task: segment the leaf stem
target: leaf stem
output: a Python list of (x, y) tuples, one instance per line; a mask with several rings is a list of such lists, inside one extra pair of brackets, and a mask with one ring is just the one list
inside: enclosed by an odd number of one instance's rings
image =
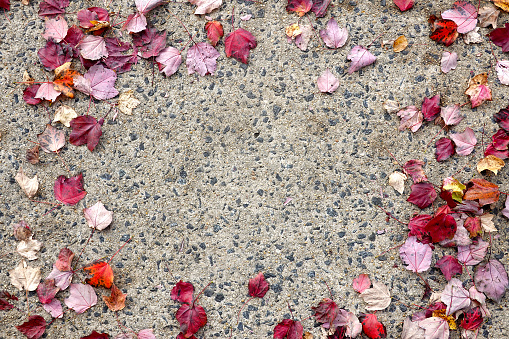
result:
[(107, 263), (109, 264), (114, 257), (121, 251), (124, 246), (132, 240), (132, 237), (131, 237), (117, 250), (109, 260)]
[(75, 270), (78, 263), (84, 251), (92, 237), (95, 231), (95, 229), (92, 229), (91, 233), (85, 245), (82, 249), (77, 259), (73, 268), (73, 270)]

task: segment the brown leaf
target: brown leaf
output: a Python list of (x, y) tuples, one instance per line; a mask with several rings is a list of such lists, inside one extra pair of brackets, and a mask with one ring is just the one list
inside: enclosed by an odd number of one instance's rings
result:
[(72, 107), (66, 105), (62, 105), (56, 110), (53, 122), (59, 122), (66, 126), (66, 127), (70, 127), (70, 121), (75, 118), (77, 117), (77, 113), (75, 111)]
[(467, 185), (467, 190), (463, 198), (465, 200), (479, 200), (479, 204), (482, 206), (496, 202), (499, 198), (500, 194), (499, 187), (495, 184), (483, 179), (473, 178)]
[(118, 109), (123, 113), (128, 115), (132, 115), (132, 110), (137, 107), (140, 103), (140, 102), (134, 95), (134, 94), (133, 90), (128, 90), (128, 91), (121, 93), (119, 97), (118, 104)]
[(469, 86), (465, 92), (465, 95), (469, 96), (471, 103), (471, 107), (474, 108), (480, 105), (486, 101), (492, 101), (492, 93), (488, 83), (488, 73), (482, 73), (473, 77), (469, 82)]
[(32, 235), (32, 233), (29, 226), (28, 225), (25, 221), (21, 220), (18, 224), (14, 224), (13, 227), (13, 234), (17, 241), (25, 240), (29, 239)]
[(30, 198), (31, 198), (36, 195), (38, 188), (38, 182), (37, 175), (36, 175), (31, 179), (26, 176), (23, 171), (21, 167), (18, 173), (15, 177), (16, 182), (18, 183), (26, 195)]
[(501, 12), (494, 7), (492, 6), (486, 6), (481, 8), (480, 8), (478, 12), (479, 16), (479, 26), (482, 27), (487, 27), (491, 24), (493, 28), (497, 28), (497, 20), (500, 13)]
[(65, 133), (57, 129), (48, 123), (43, 133), (37, 135), (40, 145), (45, 152), (50, 153), (56, 152), (60, 149), (65, 145)]
[(37, 256), (37, 252), (42, 248), (42, 244), (39, 240), (34, 240), (30, 237), (29, 239), (20, 241), (17, 246), (17, 250), (16, 248), (17, 253), (26, 258), (29, 260), (34, 260), (38, 258)]
[(489, 155), (479, 161), (477, 165), (477, 169), (479, 173), (480, 173), (485, 170), (489, 170), (495, 174), (498, 174), (498, 170), (499, 170), (505, 166), (505, 164), (503, 160), (493, 155)]
[(111, 288), (111, 296), (103, 296), (103, 300), (104, 300), (108, 308), (113, 311), (117, 311), (122, 310), (125, 306), (125, 302), (127, 294), (123, 294), (122, 291), (113, 284)]
[(35, 145), (32, 149), (28, 149), (26, 153), (26, 160), (32, 164), (36, 164), (39, 163), (39, 145)]
[(408, 45), (408, 42), (405, 36), (403, 35), (394, 40), (393, 47), (394, 52), (398, 53), (406, 49)]
[(495, 5), (505, 11), (509, 12), (509, 0), (492, 0)]

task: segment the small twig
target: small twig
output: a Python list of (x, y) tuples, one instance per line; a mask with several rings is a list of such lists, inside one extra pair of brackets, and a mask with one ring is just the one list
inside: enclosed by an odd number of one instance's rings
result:
[(131, 237), (117, 250), (109, 260), (107, 263), (109, 264), (114, 257), (121, 251), (124, 246), (132, 240), (132, 237)]
[(82, 249), (76, 261), (73, 269), (75, 270), (78, 263), (84, 251), (92, 237), (95, 231), (95, 228), (93, 228), (89, 237), (85, 245)]

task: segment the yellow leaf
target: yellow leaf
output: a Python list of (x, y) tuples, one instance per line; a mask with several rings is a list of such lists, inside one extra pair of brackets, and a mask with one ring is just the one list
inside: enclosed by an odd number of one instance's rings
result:
[(493, 155), (489, 155), (482, 159), (481, 159), (477, 165), (477, 169), (479, 173), (480, 173), (485, 170), (489, 170), (495, 174), (498, 174), (498, 170), (499, 170), (505, 166), (505, 162), (501, 159)]
[(408, 42), (405, 36), (403, 35), (394, 40), (393, 47), (394, 52), (398, 53), (406, 49), (408, 45)]
[(452, 177), (448, 177), (443, 180), (443, 189), (446, 190), (451, 190), (452, 192), (452, 196), (453, 200), (460, 202), (462, 202), (463, 195), (466, 188), (466, 186), (464, 185), (456, 179)]
[(297, 23), (296, 23), (286, 27), (286, 34), (288, 38), (294, 38), (303, 33), (300, 27)]
[(493, 3), (498, 7), (505, 11), (509, 12), (509, 0), (493, 0)]

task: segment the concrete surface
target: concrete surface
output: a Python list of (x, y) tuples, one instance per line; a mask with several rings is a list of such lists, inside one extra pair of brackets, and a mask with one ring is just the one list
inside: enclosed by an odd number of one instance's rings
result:
[[(49, 120), (45, 107), (26, 105), (22, 99), (21, 75), (26, 68), (37, 81), (46, 78), (36, 53), (43, 44), (43, 21), (37, 16), (38, 2), (25, 7), (15, 0), (10, 12), (0, 18), (1, 139), (0, 144), (0, 242), (2, 253), (14, 250), (16, 242), (11, 235), (12, 224), (22, 219), (29, 223), (45, 246), (36, 264), (46, 277), (60, 249), (66, 246), (79, 254), (90, 233), (81, 209), (100, 200), (115, 214), (111, 227), (95, 235), (84, 253), (83, 263), (110, 256), (131, 236), (133, 240), (113, 260), (116, 285), (129, 295), (126, 308), (118, 313), (119, 322), (136, 331), (152, 327), (158, 338), (175, 338), (179, 331), (174, 315), (179, 305), (170, 299), (171, 287), (180, 279), (192, 282), (198, 291), (212, 281), (201, 300), (210, 320), (197, 338), (228, 338), (230, 325), (234, 326), (233, 338), (269, 338), (276, 323), (289, 316), (287, 300), (300, 320), (311, 315), (310, 308), (329, 295), (325, 282), (330, 286), (339, 305), (359, 314), (365, 305), (351, 287), (352, 280), (362, 272), (389, 286), (392, 294), (406, 304), (419, 303), (424, 289), (418, 277), (405, 269), (395, 249), (378, 258), (378, 254), (406, 239), (405, 227), (390, 219), (374, 205), (380, 204), (406, 222), (418, 208), (406, 202), (409, 186), (402, 197), (387, 185), (388, 175), (398, 168), (386, 149), (403, 162), (412, 158), (424, 160), (426, 173), (435, 185), (467, 165), (456, 177), (464, 181), (476, 175), (474, 166), (483, 154), (479, 145), (470, 157), (455, 156), (442, 164), (435, 161), (433, 145), (425, 147), (440, 127), (428, 124), (416, 133), (398, 132), (399, 118), (384, 112), (381, 104), (390, 97), (405, 105), (421, 105), (422, 97), (442, 93), (442, 105), (468, 101), (464, 94), (470, 75), (489, 71), (494, 100), (472, 111), (467, 105), (461, 110), (467, 117), (454, 131), (472, 127), (480, 141), (483, 124), (488, 138), (497, 128), (490, 116), (507, 105), (508, 89), (496, 80), (489, 44), (465, 45), (461, 39), (447, 49), (429, 39), (428, 16), (448, 9), (454, 1), (416, 1), (416, 8), (402, 14), (390, 1), (334, 1), (326, 17), (315, 21), (313, 13), (309, 17), (317, 33), (332, 15), (351, 32), (346, 46), (337, 50), (322, 49), (315, 35), (306, 53), (287, 43), (284, 28), (300, 19), (285, 12), (286, 1), (271, 1), (261, 4), (244, 1), (228, 2), (210, 16), (223, 19), (226, 34), (231, 31), (230, 14), (235, 5), (235, 26), (251, 30), (258, 41), (247, 66), (226, 57), (222, 41), (216, 76), (188, 76), (184, 64), (170, 79), (152, 71), (151, 63), (143, 60), (132, 71), (119, 75), (116, 87), (121, 91), (131, 88), (142, 102), (131, 117), (120, 114), (114, 122), (108, 117), (99, 146), (94, 152), (67, 144), (61, 154), (74, 175), (83, 171), (87, 197), (74, 207), (62, 207), (47, 214), (48, 206), (29, 202), (13, 179), (21, 165), (29, 177), (37, 174), (40, 180), (39, 200), (53, 201), (53, 180), (67, 172), (57, 157), (41, 153), (42, 165), (27, 164), (24, 153)], [(80, 338), (94, 330), (114, 335), (121, 332), (114, 315), (100, 299), (108, 291), (98, 287), (99, 304), (80, 316), (70, 312), (47, 329), (47, 338)], [(168, 10), (178, 15), (200, 42), (206, 39), (203, 29), (205, 19), (193, 15), (193, 5), (182, 2), (164, 5), (150, 13), (149, 19), (157, 28), (168, 30), (168, 45), (182, 47), (188, 36)], [(483, 324), (480, 337), (501, 338), (508, 336), (507, 294), (499, 305), (489, 302), (493, 317)], [(378, 58), (375, 64), (348, 76), (346, 55), (354, 44), (368, 45), (383, 32), (370, 49)], [(265, 272), (271, 288), (263, 300), (252, 300), (241, 314), (241, 323), (236, 325), (236, 315), (247, 296), (247, 281), (259, 271)], [(387, 310), (376, 313), (392, 338), (398, 337), (405, 316), (413, 311), (395, 300)], [(15, 311), (0, 313), (0, 338), (22, 338), (14, 326), (24, 322), (25, 316)], [(1, 257), (0, 285), (20, 297), (19, 308), (26, 308), (25, 297), (9, 283), (8, 271), (20, 262), (18, 254)], [(507, 268), (507, 220), (498, 215), (495, 220), (501, 236), (494, 241), (493, 253)], [(341, 80), (338, 90), (332, 95), (320, 94), (315, 81), (327, 67)], [(459, 53), (458, 68), (445, 75), (438, 68), (443, 49)], [(394, 38), (404, 34), (413, 45), (396, 55), (389, 46), (381, 46), (381, 40)], [(424, 274), (437, 291), (445, 287), (445, 279), (436, 268)], [(88, 99), (80, 93), (76, 99), (66, 101), (80, 114), (87, 113)], [(493, 179), (506, 193), (509, 189), (507, 168)], [(68, 13), (103, 3), (78, 1), (70, 3)], [(133, 2), (114, 1), (111, 8), (127, 15)], [(104, 116), (110, 106), (97, 102), (89, 113), (96, 117)], [(302, 325), (318, 337), (319, 330), (310, 318)], [(241, 14), (252, 13), (251, 21), (240, 22)], [(35, 309), (37, 296), (30, 292), (29, 303)], [(447, 250), (438, 249), (434, 253), (434, 262)], [(49, 320), (49, 315), (39, 308), (34, 311)], [(499, 26), (508, 20), (507, 14), (500, 15)], [(499, 48), (494, 48), (498, 58), (505, 58)], [(59, 103), (47, 109), (52, 116)], [(67, 21), (75, 22), (75, 14), (68, 14)], [(287, 206), (282, 205), (287, 197), (294, 198)], [(68, 291), (58, 294), (62, 301)]]

